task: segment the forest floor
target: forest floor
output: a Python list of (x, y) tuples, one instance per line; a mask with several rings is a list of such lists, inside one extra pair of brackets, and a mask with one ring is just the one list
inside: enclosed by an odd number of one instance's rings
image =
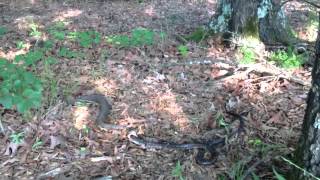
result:
[[(69, 1), (62, 3), (48, 1), (28, 3), (19, 1), (0, 2), (0, 25), (8, 30), (0, 36), (0, 56), (11, 61), (16, 55), (34, 51), (39, 45), (36, 36), (53, 43), (53, 47), (49, 48), (31, 70), (39, 76), (44, 88), (42, 106), (23, 117), (15, 110), (2, 110), (1, 118), (0, 151), (0, 179), (90, 179), (99, 177), (121, 179), (234, 179), (244, 176), (251, 177), (255, 175), (263, 179), (274, 179), (273, 167), (280, 173), (285, 173), (291, 166), (280, 157), (290, 158), (297, 143), (303, 119), (311, 77), (311, 66), (306, 66), (289, 70), (280, 68), (267, 62), (267, 52), (262, 49), (256, 57), (256, 64), (240, 64), (237, 49), (225, 47), (218, 38), (210, 37), (199, 42), (183, 41), (178, 37), (192, 33), (199, 27), (208, 23), (216, 8), (215, 1), (168, 0), (164, 1), (94, 1), (75, 2)], [(110, 123), (130, 126), (141, 135), (176, 142), (188, 142), (206, 137), (223, 136), (232, 118), (226, 114), (225, 105), (232, 106), (234, 112), (247, 112), (245, 125), (246, 132), (219, 149), (219, 153), (215, 164), (210, 166), (199, 166), (194, 159), (196, 151), (144, 150), (128, 141), (127, 130), (102, 130), (93, 123), (98, 111), (96, 106), (71, 106), (67, 102), (68, 97), (98, 93), (106, 95), (113, 107), (110, 117)], [(304, 23), (308, 20), (307, 7), (292, 3), (287, 6), (287, 12), (298, 36), (307, 39), (316, 40), (306, 31)], [(81, 41), (67, 39), (69, 32), (89, 32), (96, 32), (94, 42), (84, 34)], [(146, 42), (130, 41), (130, 37), (134, 38), (134, 31), (138, 37), (146, 37)], [(126, 47), (119, 47), (111, 37), (117, 37)], [(54, 57), (55, 63), (43, 63), (47, 57)], [(20, 144), (12, 143), (12, 137), (21, 138)]]

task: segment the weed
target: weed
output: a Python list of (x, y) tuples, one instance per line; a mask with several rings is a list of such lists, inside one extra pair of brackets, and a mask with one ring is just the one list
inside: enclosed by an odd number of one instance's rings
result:
[(292, 48), (289, 47), (287, 51), (282, 50), (278, 50), (278, 51), (272, 53), (270, 57), (271, 61), (273, 61), (282, 67), (288, 69), (292, 68), (296, 68), (302, 65), (304, 59), (304, 55), (296, 55), (292, 49)]
[(16, 47), (19, 49), (23, 49), (27, 47), (27, 44), (22, 41), (17, 41), (16, 43)]
[(77, 36), (78, 36), (78, 32), (74, 31), (76, 32), (70, 32), (67, 34), (67, 38), (71, 40), (76, 40)]
[(44, 51), (47, 51), (51, 49), (52, 47), (53, 49), (54, 43), (52, 40), (45, 40), (47, 41), (42, 41), (42, 45), (39, 45), (39, 48)]
[(0, 37), (4, 35), (8, 32), (8, 29), (6, 27), (2, 26), (0, 26)]
[(198, 28), (194, 31), (188, 35), (184, 36), (184, 40), (185, 39), (189, 41), (194, 41), (199, 43), (200, 42), (205, 39), (209, 37), (209, 33), (205, 28), (201, 27), (199, 28)]
[(244, 46), (240, 48), (240, 52), (242, 55), (242, 60), (241, 58), (240, 63), (245, 64), (251, 64), (255, 62), (255, 53), (253, 49), (246, 46)]
[(248, 143), (253, 145), (255, 148), (259, 147), (263, 145), (262, 141), (259, 139), (255, 139), (253, 140), (249, 140)]
[(77, 35), (78, 43), (79, 41), (80, 46), (87, 48), (92, 46), (92, 44), (99, 44), (101, 40), (101, 36), (100, 33), (99, 33), (95, 31), (86, 31), (84, 32), (78, 32)]
[[(122, 47), (134, 47), (148, 45), (153, 45), (155, 39), (156, 33), (151, 30), (143, 28), (136, 28), (131, 31), (131, 35), (117, 35), (106, 37), (107, 44), (108, 43), (113, 44)], [(158, 34), (162, 40), (165, 36), (165, 33), (160, 33)]]
[(225, 122), (224, 117), (221, 113), (218, 113), (216, 116), (216, 120), (219, 126), (219, 127), (223, 127), (225, 128), (229, 125)]
[(62, 31), (66, 29), (65, 22), (63, 21), (58, 21), (54, 23), (53, 26), (50, 27), (50, 29), (58, 30)]
[(37, 29), (40, 27), (36, 24), (35, 23), (31, 23), (30, 26), (31, 30), (30, 35), (31, 36), (38, 38), (40, 37), (42, 33)]
[(131, 34), (132, 34), (132, 37), (131, 42), (133, 46), (146, 45), (152, 45), (154, 42), (154, 32), (150, 30), (143, 28), (137, 28), (133, 30)]
[(274, 166), (273, 168), (273, 173), (274, 173), (276, 178), (278, 179), (276, 180), (287, 180), (285, 178), (274, 169)]
[(44, 55), (42, 51), (36, 50), (32, 51), (31, 51), (23, 55), (17, 55), (14, 60), (15, 63), (22, 63), (26, 66), (35, 65), (39, 60), (43, 59)]
[(22, 143), (23, 139), (24, 141), (24, 132), (19, 132), (21, 133), (14, 133), (10, 135), (11, 142), (16, 143), (14, 144), (18, 144)]
[(0, 78), (2, 79), (0, 89), (0, 103), (5, 107), (3, 108), (10, 109), (15, 105), (19, 113), (25, 113), (30, 109), (35, 107), (39, 107), (41, 105), (42, 89), (42, 85), (40, 81), (31, 73), (25, 70), (24, 66), (19, 66), (15, 64), (10, 63), (5, 59), (0, 59), (0, 69), (3, 71), (0, 71)]
[(41, 138), (40, 140), (37, 136), (36, 141), (32, 146), (32, 150), (36, 150), (37, 149), (42, 145), (43, 145), (43, 141), (41, 141)]
[(90, 127), (86, 126), (88, 125), (83, 125), (82, 130), (85, 135), (88, 135), (90, 131)]
[(188, 47), (184, 45), (180, 45), (179, 47), (178, 45), (178, 50), (180, 54), (184, 57), (186, 57), (189, 51)]
[(181, 161), (178, 161), (175, 167), (172, 171), (172, 173), (171, 173), (173, 177), (177, 177), (181, 180), (184, 180), (184, 178), (182, 174), (182, 168), (180, 162)]
[(55, 39), (60, 40), (64, 40), (66, 35), (66, 33), (62, 31), (60, 31), (53, 30), (49, 32), (51, 36)]
[(72, 51), (65, 47), (61, 47), (59, 50), (57, 55), (60, 57), (71, 58), (79, 57), (77, 56), (80, 55), (76, 52)]
[(243, 161), (238, 161), (236, 164), (231, 167), (231, 172), (228, 173), (232, 180), (233, 179), (238, 180), (242, 180), (244, 175), (245, 166), (246, 162), (242, 160)]

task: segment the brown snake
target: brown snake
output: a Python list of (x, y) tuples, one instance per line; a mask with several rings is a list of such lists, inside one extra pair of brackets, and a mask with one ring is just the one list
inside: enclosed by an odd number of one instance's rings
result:
[(78, 98), (74, 101), (76, 102), (80, 101), (89, 102), (94, 102), (98, 104), (99, 106), (99, 113), (96, 119), (96, 122), (99, 127), (103, 129), (109, 130), (116, 129), (124, 129), (128, 128), (126, 126), (111, 124), (105, 122), (105, 121), (111, 112), (112, 108), (112, 107), (104, 95), (100, 94), (93, 94), (91, 95), (85, 95), (77, 97)]

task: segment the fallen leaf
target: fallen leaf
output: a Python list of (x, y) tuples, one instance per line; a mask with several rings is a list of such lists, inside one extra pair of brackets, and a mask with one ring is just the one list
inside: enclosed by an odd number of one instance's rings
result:
[(64, 146), (66, 144), (65, 139), (61, 136), (55, 136), (51, 135), (50, 138), (50, 149), (54, 149), (55, 147), (59, 145)]
[(286, 124), (283, 120), (282, 116), (282, 112), (280, 111), (278, 112), (271, 117), (267, 122), (268, 125), (269, 123), (272, 124), (272, 123), (277, 124), (286, 125)]
[(25, 142), (19, 143), (10, 142), (7, 147), (5, 153), (5, 155), (15, 156), (17, 152), (20, 147), (24, 147), (26, 144)]

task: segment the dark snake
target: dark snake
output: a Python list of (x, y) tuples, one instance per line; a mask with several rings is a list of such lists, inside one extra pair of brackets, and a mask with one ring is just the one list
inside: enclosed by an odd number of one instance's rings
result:
[[(129, 132), (128, 137), (130, 141), (131, 142), (139, 146), (144, 149), (160, 149), (183, 150), (187, 150), (198, 149), (198, 152), (195, 158), (197, 164), (204, 165), (211, 165), (215, 163), (217, 154), (216, 149), (219, 146), (221, 146), (225, 145), (226, 141), (233, 136), (234, 136), (244, 131), (244, 117), (241, 115), (231, 112), (226, 112), (229, 114), (233, 116), (238, 119), (240, 123), (236, 131), (232, 132), (228, 137), (220, 138), (202, 142), (200, 143), (185, 143), (181, 144), (165, 141), (158, 142), (145, 140), (137, 135), (138, 134), (134, 131)], [(210, 154), (210, 158), (206, 158), (205, 155), (206, 151)]]
[[(210, 140), (198, 143), (184, 143), (182, 144), (165, 141), (158, 142), (152, 141), (148, 141), (138, 136), (135, 131), (129, 131), (128, 136), (129, 141), (139, 146), (144, 149), (157, 149), (186, 150), (198, 149), (198, 152), (195, 158), (197, 164), (204, 165), (212, 165), (215, 161), (216, 151), (216, 147), (225, 145), (226, 141), (230, 138), (244, 131), (244, 116), (231, 112), (226, 112), (235, 117), (240, 122), (237, 130), (233, 132), (227, 137), (215, 139)], [(112, 107), (104, 95), (100, 94), (94, 94), (88, 95), (79, 96), (72, 104), (79, 101), (92, 102), (99, 104), (99, 113), (96, 119), (96, 122), (99, 127), (106, 130), (117, 129), (126, 129), (126, 126), (111, 124), (104, 122), (107, 118), (111, 112)], [(211, 156), (206, 159), (205, 154), (207, 151)]]

